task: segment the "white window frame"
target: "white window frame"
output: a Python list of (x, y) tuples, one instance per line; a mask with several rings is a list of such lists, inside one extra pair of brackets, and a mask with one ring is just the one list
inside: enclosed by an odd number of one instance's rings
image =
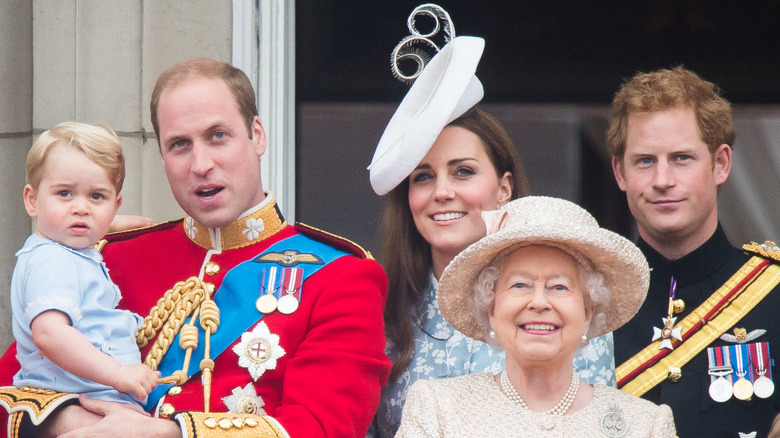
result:
[(295, 0), (233, 0), (232, 57), (232, 64), (247, 73), (257, 93), (258, 111), (267, 135), (267, 150), (260, 162), (264, 190), (274, 192), (282, 212), (289, 223), (295, 222), (295, 29)]

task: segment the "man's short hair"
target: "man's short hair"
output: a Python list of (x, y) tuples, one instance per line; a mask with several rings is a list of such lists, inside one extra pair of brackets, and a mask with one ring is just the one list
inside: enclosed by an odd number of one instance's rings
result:
[(732, 120), (730, 103), (720, 95), (722, 91), (714, 84), (704, 80), (694, 73), (679, 66), (672, 69), (663, 69), (648, 73), (639, 73), (624, 83), (614, 97), (610, 117), (606, 140), (607, 148), (612, 156), (621, 159), (625, 155), (627, 132), (627, 122), (630, 115), (644, 114), (680, 108), (693, 108), (701, 140), (707, 145), (712, 155), (722, 143), (733, 147), (736, 136), (736, 131)]
[(125, 163), (119, 138), (110, 127), (94, 125), (76, 122), (63, 122), (44, 132), (37, 138), (27, 155), (26, 166), (26, 181), (36, 190), (44, 177), (43, 170), (50, 152), (56, 147), (67, 147), (74, 151), (83, 153), (92, 161), (107, 171), (109, 178), (119, 194), (122, 188), (125, 175)]
[(193, 78), (221, 79), (226, 85), (238, 106), (240, 112), (245, 121), (249, 136), (252, 137), (252, 124), (254, 117), (258, 115), (254, 90), (249, 79), (243, 71), (227, 63), (205, 58), (196, 58), (178, 63), (160, 75), (153, 90), (150, 103), (151, 119), (156, 136), (159, 142), (158, 108), (160, 96), (165, 89), (177, 86)]

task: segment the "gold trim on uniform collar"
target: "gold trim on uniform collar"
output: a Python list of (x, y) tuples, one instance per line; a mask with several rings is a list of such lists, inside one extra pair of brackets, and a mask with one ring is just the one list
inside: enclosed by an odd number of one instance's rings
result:
[[(285, 227), (287, 223), (277, 210), (275, 200), (271, 199), (267, 204), (256, 211), (240, 218), (233, 222), (221, 228), (209, 228), (197, 222), (188, 214), (184, 219), (184, 230), (188, 238), (197, 245), (206, 249), (228, 250), (247, 246), (263, 240), (275, 234)], [(221, 247), (217, 244), (221, 242)]]

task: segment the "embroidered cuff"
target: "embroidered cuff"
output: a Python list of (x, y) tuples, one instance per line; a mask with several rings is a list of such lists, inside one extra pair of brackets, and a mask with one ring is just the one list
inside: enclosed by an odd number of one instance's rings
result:
[(12, 387), (0, 387), (0, 403), (9, 413), (9, 421), (10, 437), (22, 436), (21, 430), (27, 421), (23, 421), (25, 412), (28, 416), (29, 420), (34, 426), (39, 425), (53, 412), (65, 403), (78, 398), (78, 394), (70, 393), (64, 393), (43, 389), (27, 387), (20, 388)]
[(264, 416), (230, 413), (210, 413), (183, 411), (175, 414), (174, 418), (179, 424), (182, 430), (182, 437), (187, 438), (229, 437), (234, 438), (245, 437), (268, 438), (289, 438), (288, 434), (276, 420), (269, 416)]

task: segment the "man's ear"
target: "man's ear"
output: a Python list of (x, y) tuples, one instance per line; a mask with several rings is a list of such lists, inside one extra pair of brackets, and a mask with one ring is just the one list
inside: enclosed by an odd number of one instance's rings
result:
[(265, 153), (267, 145), (267, 141), (263, 126), (258, 116), (255, 116), (253, 120), (251, 125), (251, 129), (252, 139), (255, 144), (256, 148), (256, 154), (260, 157)]
[(622, 162), (622, 158), (616, 157), (612, 157), (612, 165), (613, 173), (615, 177), (617, 183), (620, 190), (625, 192), (627, 187), (626, 182), (624, 176), (624, 172)]
[(732, 164), (732, 150), (730, 146), (726, 144), (721, 144), (713, 155), (713, 171), (716, 184), (720, 186), (722, 184), (726, 181), (729, 175)]

